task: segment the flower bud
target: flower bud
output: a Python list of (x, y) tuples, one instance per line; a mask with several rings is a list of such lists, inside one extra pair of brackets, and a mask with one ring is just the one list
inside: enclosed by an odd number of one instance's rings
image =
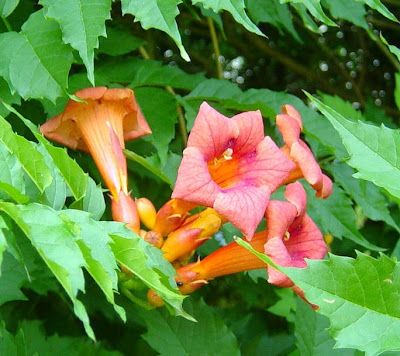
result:
[(160, 233), (151, 230), (147, 232), (144, 238), (145, 241), (153, 245), (154, 247), (161, 248), (164, 242), (164, 240)]
[(215, 233), (217, 232), (221, 225), (221, 219), (216, 215), (207, 213), (203, 215), (201, 213), (196, 217), (190, 218), (189, 222), (184, 224), (181, 228), (170, 233), (161, 249), (165, 251), (164, 258), (171, 262), (181, 258), (189, 254), (208, 239)]
[(179, 199), (171, 199), (157, 212), (156, 219), (154, 226), (152, 230), (159, 232), (163, 236), (167, 236), (171, 232), (175, 230), (181, 226), (184, 222), (189, 214), (188, 212), (196, 207), (196, 204), (189, 203)]
[(130, 195), (127, 195), (122, 191), (119, 192), (118, 201), (111, 197), (111, 210), (114, 221), (117, 221), (127, 223), (127, 227), (137, 234), (139, 234), (140, 228), (140, 221), (136, 206), (134, 201)]
[(149, 229), (153, 229), (156, 219), (156, 210), (154, 206), (150, 200), (144, 197), (141, 198), (137, 199), (136, 198), (135, 202), (141, 222)]
[(147, 293), (147, 299), (150, 304), (155, 307), (160, 307), (164, 306), (165, 303), (161, 297), (154, 291), (150, 289), (149, 289)]

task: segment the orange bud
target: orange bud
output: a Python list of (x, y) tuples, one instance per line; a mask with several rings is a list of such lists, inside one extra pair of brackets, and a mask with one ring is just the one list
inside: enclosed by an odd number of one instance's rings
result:
[(147, 299), (150, 304), (155, 307), (161, 307), (165, 304), (162, 298), (154, 291), (150, 289), (149, 289), (147, 293)]
[(127, 227), (137, 234), (139, 234), (140, 228), (140, 221), (136, 206), (134, 201), (130, 195), (127, 195), (122, 191), (119, 192), (118, 201), (111, 197), (111, 210), (114, 221), (124, 222), (127, 223)]
[(159, 232), (163, 236), (167, 236), (171, 232), (175, 230), (181, 226), (184, 222), (189, 214), (188, 212), (196, 207), (196, 205), (179, 199), (171, 199), (157, 212), (156, 219), (154, 226), (152, 230)]
[(208, 239), (216, 232), (217, 232), (221, 225), (221, 219), (216, 215), (207, 213), (203, 216), (201, 212), (194, 220), (190, 218), (188, 223), (185, 223), (183, 226), (169, 234), (162, 248), (163, 251), (165, 251), (164, 258), (171, 262), (181, 258), (189, 254)]
[[(255, 269), (267, 268), (267, 265), (251, 252), (234, 242), (220, 248), (202, 260), (187, 265), (177, 269), (177, 275), (175, 278), (179, 290), (184, 294), (188, 294), (198, 289), (212, 279), (217, 277)], [(249, 243), (257, 252), (264, 252), (264, 245), (266, 241), (266, 230), (255, 234), (253, 238)]]
[(135, 201), (139, 216), (142, 223), (149, 229), (153, 229), (156, 219), (156, 210), (154, 206), (150, 200), (144, 197), (140, 198), (135, 200)]
[(144, 238), (145, 241), (153, 245), (154, 247), (161, 248), (164, 242), (164, 240), (161, 234), (155, 231), (151, 231), (153, 230), (147, 232)]

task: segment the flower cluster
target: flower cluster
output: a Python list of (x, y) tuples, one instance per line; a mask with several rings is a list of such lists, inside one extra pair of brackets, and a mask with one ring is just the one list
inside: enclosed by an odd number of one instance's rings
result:
[[(248, 270), (263, 268), (267, 270), (269, 283), (284, 287), (293, 287), (297, 293), (302, 294), (289, 278), (234, 242), (220, 248), (202, 260), (190, 262), (191, 258), (198, 247), (213, 236), (225, 222), (230, 222), (240, 230), (255, 250), (266, 254), (279, 266), (307, 267), (304, 259), (323, 259), (327, 250), (321, 232), (306, 212), (307, 199), (305, 190), (298, 179), (303, 177), (314, 188), (317, 197), (326, 198), (332, 193), (332, 182), (321, 170), (310, 149), (300, 138), (302, 130), (302, 118), (293, 106), (285, 105), (276, 119), (276, 125), (282, 136), (285, 145), (279, 148), (272, 139), (264, 134), (263, 119), (259, 111), (244, 112), (231, 118), (225, 117), (205, 102), (201, 105), (188, 141), (178, 173), (176, 184), (171, 199), (157, 211), (149, 199), (143, 198), (133, 200), (128, 190), (126, 160), (123, 154), (124, 141), (152, 133), (135, 101), (133, 92), (128, 89), (109, 89), (100, 87), (84, 89), (74, 94), (83, 101), (69, 101), (64, 112), (42, 125), (41, 132), (47, 137), (74, 149), (88, 151), (93, 157), (111, 194), (113, 220), (126, 222), (128, 227), (150, 243), (162, 250), (166, 259), (174, 265), (177, 271), (176, 281), (178, 287), (183, 294), (191, 293), (216, 277)], [(271, 200), (271, 195), (281, 186), (285, 186), (285, 201)], [(260, 221), (265, 217), (267, 227), (265, 231), (256, 232)], [(206, 207), (194, 213), (190, 212), (199, 207)], [(152, 300), (156, 297), (150, 292)]]

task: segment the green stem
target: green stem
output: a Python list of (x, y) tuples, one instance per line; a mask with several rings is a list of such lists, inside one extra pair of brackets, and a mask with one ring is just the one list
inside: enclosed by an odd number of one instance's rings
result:
[(214, 23), (212, 19), (208, 17), (207, 19), (209, 27), (211, 37), (214, 49), (216, 63), (217, 65), (217, 75), (218, 79), (222, 79), (223, 77), (222, 67), (221, 63), (219, 59), (220, 57), (220, 53), (218, 41), (215, 28)]
[(2, 18), (3, 21), (6, 27), (8, 32), (12, 32), (13, 31), (11, 26), (7, 19), (6, 18)]
[(146, 301), (143, 300), (137, 297), (127, 289), (122, 286), (120, 286), (120, 289), (121, 293), (125, 295), (129, 300), (143, 308), (147, 310), (151, 310), (155, 308)]

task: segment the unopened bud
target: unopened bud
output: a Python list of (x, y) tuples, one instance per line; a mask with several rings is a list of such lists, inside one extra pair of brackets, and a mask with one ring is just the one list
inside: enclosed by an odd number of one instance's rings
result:
[(154, 291), (150, 289), (149, 289), (147, 293), (147, 299), (150, 304), (155, 307), (161, 307), (165, 304), (162, 298)]
[(140, 198), (135, 200), (135, 201), (139, 216), (142, 223), (149, 229), (153, 229), (156, 219), (156, 210), (152, 202), (148, 199), (144, 197)]
[(130, 195), (127, 195), (122, 191), (119, 192), (118, 201), (113, 198), (111, 200), (111, 210), (114, 221), (117, 221), (127, 223), (127, 227), (137, 234), (139, 234), (140, 228), (140, 221), (136, 206), (134, 201)]
[(196, 207), (196, 205), (179, 199), (171, 199), (157, 212), (156, 219), (154, 226), (152, 230), (159, 232), (163, 236), (167, 236), (171, 232), (175, 230), (181, 226), (185, 221), (188, 215), (188, 212)]
[(155, 231), (151, 231), (153, 230), (147, 232), (144, 238), (145, 241), (153, 245), (154, 247), (161, 248), (164, 242), (164, 240), (161, 234)]

